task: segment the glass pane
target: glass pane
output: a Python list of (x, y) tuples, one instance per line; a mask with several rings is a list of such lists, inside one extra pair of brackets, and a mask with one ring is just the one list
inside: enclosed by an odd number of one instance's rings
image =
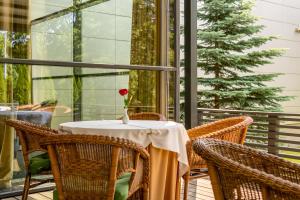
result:
[[(7, 8), (0, 16), (0, 57), (59, 61), (135, 65), (147, 65), (152, 66), (160, 64), (159, 24), (159, 1), (151, 0), (29, 0), (24, 1), (18, 0), (4, 0), (0, 6)], [(117, 119), (123, 115), (124, 98), (119, 95), (118, 90), (122, 88), (129, 88), (129, 112), (159, 112), (159, 71), (103, 69), (55, 66), (39, 66), (0, 64), (0, 113), (8, 112), (5, 108), (10, 107), (10, 112), (14, 112), (14, 118), (24, 120), (57, 129), (60, 123), (79, 120)], [(14, 140), (10, 140), (4, 144), (14, 146), (13, 150), (8, 148), (10, 158), (6, 161), (14, 165), (8, 165), (10, 173), (7, 180), (12, 181), (12, 185), (20, 189), (24, 182), (24, 164), (20, 145), (15, 136)], [(12, 188), (4, 189), (8, 185), (1, 185), (4, 177), (0, 170), (0, 195)], [(0, 141), (4, 132), (1, 128), (2, 121), (0, 120)]]
[[(63, 67), (43, 66), (11, 65), (6, 65), (6, 75), (2, 64), (0, 74), (0, 141), (4, 133), (1, 127), (1, 122), (5, 129), (2, 114), (6, 120), (9, 112), (14, 111), (15, 118), (57, 129), (60, 123), (79, 120), (119, 119), (123, 114), (124, 99), (119, 94), (119, 89), (124, 88), (129, 88), (129, 113), (146, 111), (153, 112), (157, 112), (158, 108), (159, 96), (157, 91), (158, 85), (158, 72), (152, 71), (122, 70)], [(9, 160), (14, 159), (13, 166), (9, 164), (10, 174), (4, 176), (0, 171), (0, 193), (4, 191), (1, 187), (1, 180), (5, 180), (12, 181), (13, 186), (23, 186), (24, 166), (21, 149), (16, 137), (14, 143), (13, 137), (3, 143), (5, 145), (15, 145), (14, 149), (5, 148), (10, 156)], [(10, 161), (5, 161), (5, 163), (10, 163)], [(3, 106), (2, 103), (8, 103)], [(13, 109), (10, 105), (14, 105)]]
[(129, 106), (129, 112), (148, 111), (156, 112), (158, 107), (157, 105), (158, 99), (157, 90), (157, 72), (129, 70), (101, 69), (83, 68), (79, 69), (77, 68), (37, 66), (32, 66), (32, 98), (33, 104), (37, 104), (41, 102), (51, 100), (56, 102), (56, 106), (51, 125), (53, 128), (57, 128), (59, 124), (66, 121), (81, 120), (114, 119), (118, 119), (123, 114), (123, 98), (119, 95), (118, 90), (122, 88), (128, 88), (130, 101)]
[(81, 0), (52, 0), (50, 1), (42, 0), (23, 1), (22, 6), (15, 4), (18, 9), (13, 9), (12, 5), (9, 6), (8, 12), (12, 11), (14, 15), (4, 14), (0, 16), (0, 35), (1, 39), (0, 44), (5, 52), (1, 54), (2, 57), (35, 59), (59, 61), (69, 61), (110, 64), (119, 64), (158, 65), (159, 54), (158, 49), (158, 16), (159, 12), (157, 8), (155, 0)]
[(14, 145), (14, 132), (12, 128), (6, 125), (6, 120), (15, 119), (16, 119), (16, 115), (15, 108), (16, 110), (16, 105), (9, 103), (0, 103), (0, 151), (1, 149), (0, 158), (0, 188), (7, 188), (11, 187), (12, 183), (11, 177), (13, 176), (13, 166), (14, 148), (13, 143)]
[[(30, 10), (34, 11), (32, 12), (30, 12), (30, 16), (29, 17), (31, 21), (33, 20), (37, 20), (46, 16), (53, 15), (58, 12), (59, 12), (68, 8), (73, 5), (73, 0), (31, 0), (29, 4), (30, 6)], [(24, 0), (23, 2), (26, 2), (28, 5), (28, 1)]]

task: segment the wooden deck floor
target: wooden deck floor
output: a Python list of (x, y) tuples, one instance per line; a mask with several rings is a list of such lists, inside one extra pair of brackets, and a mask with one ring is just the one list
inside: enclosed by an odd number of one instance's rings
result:
[[(195, 200), (214, 200), (214, 197), (211, 185), (209, 178), (203, 178), (199, 179), (192, 181), (189, 185), (188, 199)], [(181, 200), (183, 197), (183, 185), (182, 183), (181, 194)]]
[[(214, 198), (211, 186), (210, 181), (209, 179), (203, 178), (204, 179), (199, 179), (192, 182), (189, 186), (189, 198), (187, 199), (196, 200), (214, 200)], [(28, 200), (52, 200), (52, 191), (48, 191), (46, 192), (37, 193), (31, 194), (29, 195)], [(21, 196), (17, 196), (19, 197), (13, 197), (2, 199), (5, 200), (20, 200), (21, 198)], [(183, 186), (182, 184), (181, 193), (182, 194), (183, 194)], [(181, 200), (183, 196), (183, 195), (181, 195)], [(196, 183), (195, 181), (197, 181), (197, 185)]]
[[(52, 191), (48, 191), (46, 192), (38, 193), (30, 194), (28, 198), (28, 200), (52, 200), (53, 198), (52, 199), (53, 195), (52, 197)], [(2, 199), (5, 200), (21, 200), (21, 196), (17, 196), (19, 197), (14, 197)]]

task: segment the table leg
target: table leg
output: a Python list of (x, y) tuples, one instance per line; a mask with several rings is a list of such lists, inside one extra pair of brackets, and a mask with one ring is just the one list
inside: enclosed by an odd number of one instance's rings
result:
[[(177, 177), (176, 188), (176, 195), (175, 199), (178, 200), (180, 200), (181, 184), (181, 176), (180, 178), (179, 173), (178, 173), (177, 173)], [(179, 172), (179, 164), (178, 166), (178, 172)]]
[(178, 173), (178, 165), (177, 154), (169, 151), (156, 148), (151, 146), (149, 150), (150, 154), (151, 164), (150, 171), (151, 169), (150, 192), (150, 200), (175, 200), (177, 195), (178, 181), (177, 175)]

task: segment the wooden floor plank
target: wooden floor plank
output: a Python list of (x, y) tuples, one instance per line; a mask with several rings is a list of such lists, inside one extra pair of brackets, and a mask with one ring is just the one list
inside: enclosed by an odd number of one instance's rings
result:
[[(204, 179), (198, 179), (197, 182), (197, 186), (195, 183), (191, 183), (189, 186), (188, 199), (203, 200), (214, 200), (214, 197), (211, 185), (210, 180), (206, 178), (202, 178)], [(44, 192), (32, 194), (29, 195), (28, 200), (52, 200), (53, 198), (53, 196), (52, 191), (47, 191), (45, 192)], [(2, 199), (5, 200), (21, 200), (21, 197), (19, 196), (17, 197)], [(181, 195), (181, 200), (183, 197), (183, 182), (182, 180)]]
[(53, 198), (53, 191), (49, 191), (40, 193), (42, 195), (47, 197), (51, 199)]
[[(189, 183), (188, 199), (203, 200), (213, 200), (215, 199), (213, 193), (212, 187), (210, 181), (208, 177), (204, 177), (206, 178), (197, 179), (197, 183), (194, 181)], [(181, 194), (181, 199), (183, 198), (184, 186), (182, 183)]]
[(29, 196), (36, 200), (51, 200), (51, 198), (49, 198), (39, 193), (34, 193), (36, 194), (30, 194)]

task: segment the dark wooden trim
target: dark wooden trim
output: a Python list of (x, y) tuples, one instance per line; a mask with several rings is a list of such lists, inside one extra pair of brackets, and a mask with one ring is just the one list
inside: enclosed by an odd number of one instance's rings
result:
[(300, 145), (300, 141), (291, 140), (277, 139), (276, 143), (277, 142), (280, 143), (289, 144), (293, 144)]
[(185, 125), (187, 129), (197, 126), (197, 0), (184, 0), (184, 30), (185, 46), (184, 50), (185, 50), (184, 54), (185, 64), (185, 76), (184, 85), (185, 93), (184, 91), (185, 97)]
[[(81, 74), (77, 76), (80, 76), (82, 78), (98, 77), (113, 76), (120, 76), (129, 75), (129, 72), (123, 71), (125, 72), (116, 72), (102, 73), (86, 74)], [(31, 79), (33, 80), (39, 80), (56, 79), (60, 79), (73, 78), (73, 75), (63, 75), (61, 76), (55, 76), (39, 77), (35, 77)]]
[(40, 65), (50, 67), (72, 67), (91, 68), (95, 68), (104, 69), (102, 68), (111, 69), (120, 69), (139, 70), (160, 71), (176, 71), (177, 69), (173, 67), (161, 66), (157, 66), (137, 65), (126, 65), (106, 64), (89, 63), (81, 62), (75, 62), (59, 61), (41, 60), (29, 59), (9, 58), (0, 58), (0, 63), (15, 64), (37, 65)]
[(257, 140), (266, 141), (269, 139), (264, 137), (250, 136), (248, 134), (247, 139), (253, 139)]
[(175, 115), (175, 121), (179, 122), (180, 120), (180, 0), (175, 0), (175, 16), (174, 24), (175, 30), (175, 50), (174, 48), (175, 54), (175, 62), (174, 64), (176, 69), (177, 69), (175, 73)]
[[(294, 148), (294, 146), (300, 145), (300, 134), (292, 133), (296, 130), (300, 130), (300, 122), (299, 113), (269, 112), (237, 110), (208, 109), (204, 108), (198, 108), (198, 115), (199, 125), (205, 123), (217, 120), (221, 118), (237, 116), (242, 115), (248, 115), (254, 118), (254, 123), (249, 127), (248, 132), (247, 139), (245, 144), (251, 147), (255, 148), (259, 148), (281, 157), (295, 159), (300, 160), (300, 155), (293, 155), (285, 154), (281, 151), (288, 151), (292, 153), (300, 153), (300, 148)], [(288, 136), (292, 138), (278, 137), (280, 136)]]
[(248, 142), (244, 143), (248, 146), (253, 147), (255, 147), (267, 149), (268, 146), (263, 144), (251, 143)]
[(278, 156), (285, 158), (293, 159), (300, 160), (300, 156), (297, 156), (285, 154), (278, 154)]
[[(283, 147), (278, 147), (279, 150), (289, 151), (296, 152), (300, 152), (300, 149), (295, 148)], [(299, 158), (300, 160), (300, 155)]]
[(269, 112), (257, 111), (253, 111), (237, 110), (230, 110), (218, 109), (202, 108), (198, 108), (198, 111), (216, 112), (221, 113), (235, 113), (252, 114), (261, 114), (266, 115), (270, 114), (282, 116), (300, 116), (300, 113), (293, 113), (277, 112)]

